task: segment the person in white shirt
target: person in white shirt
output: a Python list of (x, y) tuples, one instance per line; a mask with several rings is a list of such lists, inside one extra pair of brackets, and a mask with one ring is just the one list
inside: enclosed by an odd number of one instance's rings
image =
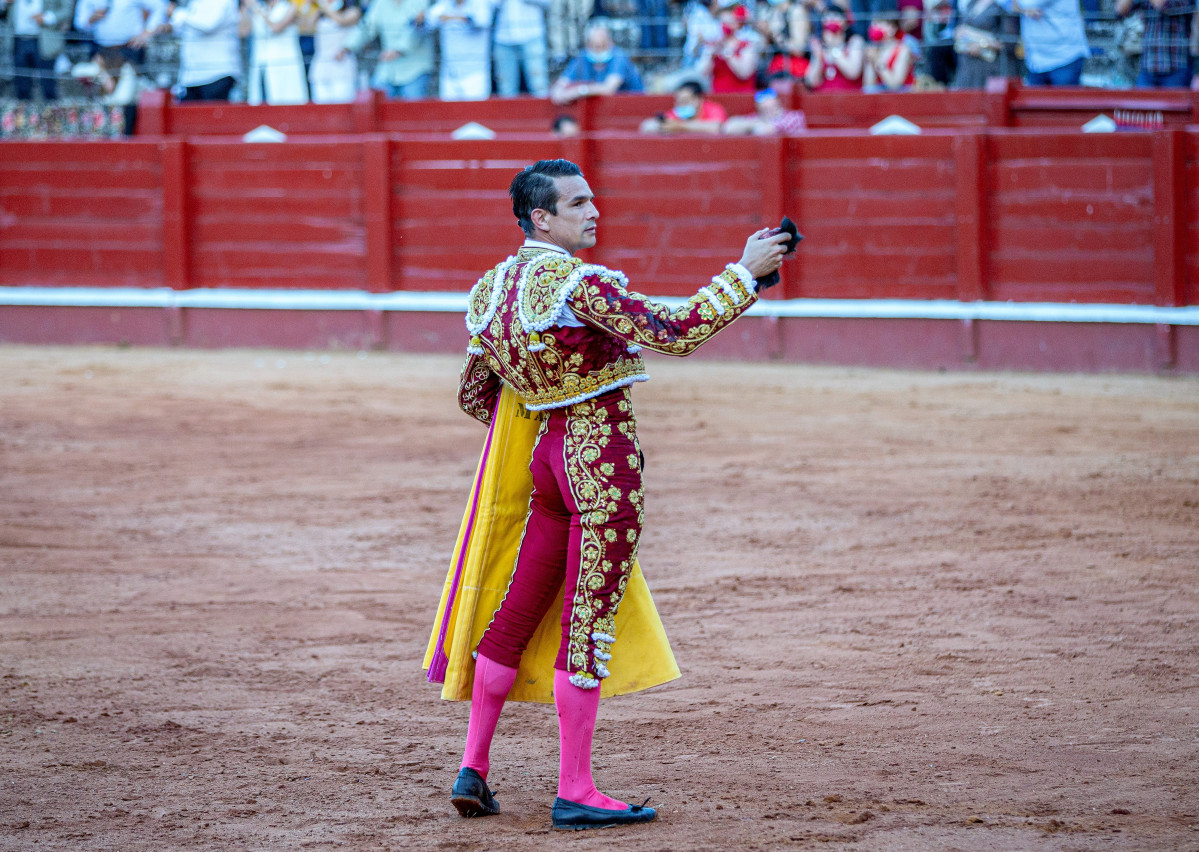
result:
[(53, 72), (54, 59), (64, 50), (64, 31), (71, 23), (71, 0), (0, 0), (0, 10), (8, 8), (13, 37), (14, 84), (17, 100), (31, 100), (33, 92), (33, 80), (39, 79), (43, 97), (47, 102), (57, 97), (56, 81)]
[(538, 98), (548, 95), (549, 85), (545, 15), (550, 0), (501, 0), (495, 22), (494, 55), (496, 82), (499, 95), (509, 97), (519, 94), (522, 68), (528, 92)]
[(491, 0), (438, 0), (427, 15), (428, 26), (440, 30), (441, 59), (439, 81), (439, 96), (443, 101), (486, 100), (491, 93), (491, 68), (490, 57), (491, 21), (494, 11)]
[(180, 51), (178, 84), (186, 89), (180, 101), (228, 100), (230, 92), (241, 74), (240, 41), (238, 31), (240, 14), (237, 0), (190, 0), (187, 6), (175, 9), (170, 17), (169, 28), (179, 37)]
[(288, 0), (268, 0), (267, 4), (255, 0), (244, 0), (240, 30), (242, 35), (251, 37), (250, 62), (247, 103), (255, 105), (264, 102), (271, 104), (302, 104), (308, 101), (308, 89), (299, 41), (298, 12), (295, 5)]
[(316, 103), (348, 103), (354, 100), (357, 89), (358, 66), (356, 56), (344, 50), (348, 39), (363, 15), (355, 0), (316, 0), (318, 18), (314, 30), (314, 55), (309, 71), (309, 78), (312, 101)]
[(426, 25), (429, 0), (372, 0), (360, 23), (346, 41), (345, 52), (356, 53), (377, 39), (381, 48), (371, 82), (372, 86), (393, 98), (420, 99), (427, 97), (430, 76), (434, 67), (434, 55), (432, 42), (428, 36)]
[(121, 48), (123, 55), (136, 65), (144, 65), (146, 45), (154, 35), (162, 30), (167, 20), (167, 0), (79, 0), (75, 11), (74, 24), (76, 30), (91, 37), (97, 50), (110, 47)]

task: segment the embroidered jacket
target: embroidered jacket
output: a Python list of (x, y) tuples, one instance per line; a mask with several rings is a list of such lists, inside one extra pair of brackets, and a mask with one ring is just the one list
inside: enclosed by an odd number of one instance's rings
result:
[(482, 277), (470, 292), (466, 324), (471, 337), (460, 383), (458, 402), (465, 412), (488, 424), (502, 380), (524, 398), (528, 411), (566, 407), (648, 378), (640, 351), (643, 346), (668, 355), (687, 356), (744, 312), (757, 298), (749, 272), (738, 264), (730, 264), (675, 312), (628, 290), (624, 274), (547, 249), (528, 245)]

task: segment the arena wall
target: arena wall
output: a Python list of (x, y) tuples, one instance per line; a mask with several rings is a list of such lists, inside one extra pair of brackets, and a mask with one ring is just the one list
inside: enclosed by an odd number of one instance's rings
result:
[[(519, 238), (505, 190), (514, 171), (534, 159), (563, 156), (581, 163), (600, 201), (600, 243), (586, 259), (625, 270), (636, 289), (661, 297), (683, 297), (738, 253), (744, 234), (789, 212), (809, 237), (758, 315), (706, 348), (711, 356), (924, 367), (1199, 371), (1199, 127), (1164, 122), (1160, 130), (1096, 135), (1049, 127), (942, 126), (915, 136), (875, 136), (856, 128), (818, 130), (793, 138), (653, 138), (614, 128), (563, 141), (545, 133), (504, 132), (490, 141), (452, 141), (443, 131), (486, 104), (437, 104), (421, 131), (333, 133), (336, 122), (306, 118), (311, 130), (275, 144), (249, 144), (229, 135), (149, 136), (121, 142), (0, 142), (0, 341), (295, 346), (460, 351), (462, 297), (482, 271), (512, 252)], [(653, 106), (649, 98), (593, 102), (611, 128)], [(401, 127), (410, 105), (370, 99), (337, 110), (379, 111), (384, 126)], [(290, 113), (226, 105), (202, 110), (258, 110), (250, 120), (269, 123)], [(1030, 94), (992, 91), (954, 94), (980, 102)], [(543, 111), (547, 126), (552, 105), (531, 99), (496, 103)], [(907, 101), (910, 116), (926, 102)]]
[[(214, 103), (174, 103), (165, 92), (146, 93), (138, 107), (137, 135), (156, 138), (165, 135), (198, 136), (242, 134), (264, 123), (291, 135), (386, 133), (449, 133), (468, 121), (476, 121), (501, 134), (547, 131), (556, 115), (570, 114), (587, 134), (611, 131), (635, 131), (643, 119), (671, 108), (671, 95), (625, 95), (586, 99), (569, 106), (557, 106), (542, 98), (495, 99), (467, 104), (435, 100), (413, 101), (390, 100), (368, 89), (352, 104), (278, 106)], [(802, 110), (811, 129), (868, 128), (889, 115), (903, 115), (923, 128), (1052, 127), (1075, 129), (1098, 114), (1122, 110), (1134, 120), (1176, 127), (1199, 123), (1199, 93), (1182, 89), (1121, 91), (1055, 87), (1029, 88), (1012, 79), (993, 79), (986, 90), (938, 91), (891, 94), (814, 93), (784, 84), (777, 86), (788, 108)], [(752, 98), (744, 94), (711, 95), (732, 115), (752, 112)]]

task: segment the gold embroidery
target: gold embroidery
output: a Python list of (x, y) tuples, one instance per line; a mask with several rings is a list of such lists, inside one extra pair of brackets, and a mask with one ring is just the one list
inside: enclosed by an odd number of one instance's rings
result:
[[(540, 409), (558, 407), (570, 401), (579, 401), (596, 396), (615, 387), (622, 381), (645, 374), (644, 360), (639, 355), (628, 358), (622, 358), (595, 371), (585, 375), (566, 372), (560, 375), (560, 384), (556, 387), (548, 387), (543, 390), (535, 390), (526, 397), (526, 404), (533, 409)], [(555, 353), (554, 358), (560, 357)], [(547, 353), (551, 350), (547, 347)]]
[(490, 303), (496, 270), (492, 269), (487, 272), (476, 284), (470, 292), (468, 299), (468, 311), (467, 320), (469, 325), (477, 325), (485, 315)]
[(729, 284), (743, 300), (735, 301), (726, 294), (727, 304), (725, 315), (719, 315), (706, 296), (696, 295), (674, 312), (626, 289), (622, 276), (617, 273), (601, 273), (585, 277), (572, 294), (571, 308), (582, 319), (587, 319), (633, 343), (671, 355), (686, 355), (693, 351), (744, 312), (757, 299), (744, 286), (731, 270), (725, 270), (717, 278)]
[[(641, 356), (628, 350), (627, 342), (675, 355), (687, 355), (741, 314), (756, 298), (730, 269), (722, 272), (708, 289), (719, 294), (714, 298), (727, 308), (720, 316), (709, 298), (700, 294), (674, 312), (626, 289), (624, 276), (597, 266), (588, 266), (575, 259), (537, 248), (525, 248), (487, 273), (469, 294), (468, 328), (473, 331), (469, 351), (484, 355), (491, 370), (514, 388), (532, 410), (559, 408), (593, 398), (614, 389), (648, 379)], [(575, 329), (562, 329), (552, 324), (563, 304), (570, 306), (577, 316), (623, 339), (619, 344), (598, 334), (580, 346)], [(575, 341), (568, 347), (562, 337)]]
[(460, 406), (465, 412), (483, 423), (490, 424), (496, 396), (499, 390), (499, 380), (489, 367), (487, 360), (471, 354), (464, 363), (459, 386), (458, 402)]
[[(568, 669), (574, 674), (607, 676), (607, 669), (598, 660), (606, 660), (610, 644), (596, 636), (614, 636), (616, 613), (627, 585), (643, 520), (641, 477), (631, 481), (625, 473), (623, 482), (637, 482), (629, 491), (628, 500), (635, 514), (619, 516), (622, 491), (610, 481), (616, 467), (603, 459), (613, 440), (632, 440), (636, 456), (635, 421), (627, 408), (627, 389), (620, 409), (629, 418), (619, 423), (628, 429), (612, 429), (607, 408), (591, 400), (571, 406), (566, 412), (568, 419), (563, 453), (572, 495), (581, 515), (582, 536), (578, 582), (575, 589), (568, 641)], [(615, 590), (606, 597), (600, 594), (613, 578), (617, 580)], [(616, 439), (614, 433), (624, 436)]]
[(548, 257), (530, 263), (520, 297), (520, 309), (522, 321), (537, 329), (547, 327), (551, 324), (564, 300), (563, 289), (567, 284), (571, 273), (582, 264), (574, 257), (566, 257), (550, 253)]

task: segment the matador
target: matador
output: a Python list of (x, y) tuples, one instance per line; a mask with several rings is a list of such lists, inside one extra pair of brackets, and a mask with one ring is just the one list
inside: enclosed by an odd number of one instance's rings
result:
[[(648, 379), (641, 348), (676, 356), (687, 356), (745, 312), (757, 299), (757, 282), (779, 268), (788, 235), (763, 230), (750, 234), (739, 262), (729, 264), (675, 311), (628, 290), (624, 274), (575, 258), (575, 252), (594, 246), (599, 215), (593, 195), (578, 166), (566, 160), (547, 160), (525, 167), (512, 181), (509, 192), (516, 217), (526, 237), (519, 251), (485, 274), (470, 292), (466, 323), (470, 338), (457, 397), (463, 410), (491, 428), (487, 445), (491, 451), (505, 394), (516, 394), (520, 416), (540, 420), (527, 465), (531, 486), (518, 546), (503, 571), (511, 579), (472, 652), (474, 672), (465, 753), (450, 799), (462, 816), (496, 815), (500, 810), (487, 783), (490, 747), (500, 714), (516, 680), (522, 657), (543, 620), (557, 620), (561, 627), (551, 686), (561, 733), (559, 787), (551, 812), (554, 829), (581, 829), (645, 822), (656, 818), (655, 808), (618, 801), (599, 792), (591, 775), (591, 745), (602, 684), (624, 660), (644, 655), (644, 649), (618, 647), (618, 611), (633, 578), (641, 581), (636, 557), (643, 519), (642, 461), (631, 400), (631, 385)], [(447, 625), (455, 616), (448, 604), (425, 663), (443, 654)], [(551, 608), (561, 595), (560, 621)]]

